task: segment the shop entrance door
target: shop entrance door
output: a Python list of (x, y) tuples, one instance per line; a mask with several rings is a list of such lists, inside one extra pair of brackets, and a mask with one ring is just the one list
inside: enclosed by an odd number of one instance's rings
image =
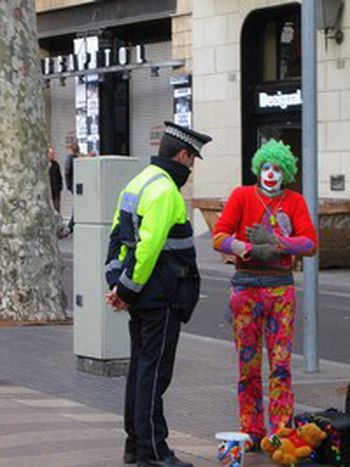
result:
[(291, 126), (293, 125), (281, 125), (272, 124), (268, 125), (264, 125), (257, 128), (257, 147), (259, 147), (273, 137), (276, 141), (282, 140), (286, 144), (290, 146), (291, 150), (298, 160), (297, 167), (298, 165), (298, 172), (296, 176), (296, 181), (289, 185), (287, 187), (302, 193), (302, 151), (301, 130), (299, 125)]

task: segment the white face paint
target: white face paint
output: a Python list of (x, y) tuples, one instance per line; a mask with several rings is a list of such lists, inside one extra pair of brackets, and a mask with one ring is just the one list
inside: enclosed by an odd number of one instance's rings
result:
[(283, 175), (282, 171), (279, 167), (268, 162), (262, 163), (260, 174), (260, 181), (261, 187), (265, 190), (269, 192), (275, 192), (280, 191), (283, 180)]

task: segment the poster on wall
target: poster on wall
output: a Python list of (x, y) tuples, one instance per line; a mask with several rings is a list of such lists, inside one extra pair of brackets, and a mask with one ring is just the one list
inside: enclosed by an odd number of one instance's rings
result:
[(155, 125), (150, 127), (149, 135), (150, 135), (149, 141), (149, 145), (152, 147), (157, 148), (159, 147), (162, 135), (164, 131), (164, 126), (162, 125)]
[[(99, 135), (99, 85), (97, 73), (76, 78), (75, 89), (75, 102), (76, 124), (76, 135), (77, 141), (80, 147), (80, 153), (88, 155), (98, 155), (100, 146)], [(98, 38), (95, 36), (92, 37), (80, 38), (74, 40), (74, 45), (75, 53), (78, 58), (79, 68), (81, 69), (85, 67), (92, 68), (96, 67), (95, 59), (98, 48)]]
[(87, 98), (86, 107), (87, 110), (86, 115), (87, 137), (87, 154), (95, 153), (93, 154), (99, 154), (99, 90), (98, 75), (91, 75), (87, 81), (86, 86), (86, 94)]
[(175, 87), (174, 92), (174, 123), (185, 127), (192, 128), (192, 89), (189, 85), (184, 87)]
[(86, 148), (87, 129), (86, 120), (86, 92), (85, 83), (80, 82), (76, 77), (75, 96), (75, 103), (76, 125), (76, 138), (80, 147), (80, 151), (85, 152)]

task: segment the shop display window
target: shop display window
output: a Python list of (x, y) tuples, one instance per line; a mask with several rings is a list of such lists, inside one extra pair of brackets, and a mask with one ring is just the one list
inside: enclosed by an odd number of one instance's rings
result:
[(265, 82), (270, 81), (285, 80), (293, 78), (297, 78), (301, 76), (301, 47), (300, 24), (300, 14), (293, 14), (288, 18), (282, 16), (277, 16), (266, 22), (263, 34), (263, 62), (262, 60), (263, 71), (262, 75)]

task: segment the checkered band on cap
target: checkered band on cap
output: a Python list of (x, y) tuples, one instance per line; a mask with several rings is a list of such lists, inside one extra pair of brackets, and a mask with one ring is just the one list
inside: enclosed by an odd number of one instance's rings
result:
[(165, 133), (178, 139), (189, 145), (195, 149), (199, 154), (204, 144), (196, 138), (185, 133), (179, 129), (172, 127), (167, 127), (165, 131)]

